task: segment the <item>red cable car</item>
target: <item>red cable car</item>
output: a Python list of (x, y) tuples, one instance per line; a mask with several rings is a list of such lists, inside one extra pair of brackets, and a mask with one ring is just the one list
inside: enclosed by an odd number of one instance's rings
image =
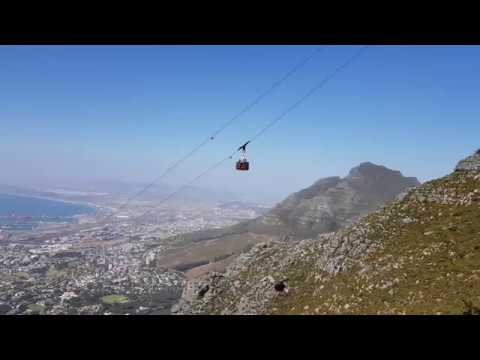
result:
[(244, 171), (248, 171), (249, 169), (249, 162), (246, 160), (238, 160), (236, 164), (236, 170)]
[(249, 169), (249, 163), (247, 159), (246, 158), (246, 147), (250, 141), (239, 147), (239, 149), (237, 150), (241, 151), (241, 156), (239, 160), (237, 161), (236, 166), (236, 170), (243, 171), (248, 171)]

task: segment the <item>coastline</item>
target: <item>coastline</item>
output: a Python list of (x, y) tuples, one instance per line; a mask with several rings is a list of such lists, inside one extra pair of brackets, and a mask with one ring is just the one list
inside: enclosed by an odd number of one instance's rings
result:
[(6, 195), (22, 197), (27, 198), (33, 198), (43, 200), (55, 201), (64, 203), (69, 204), (82, 206), (94, 208), (96, 210), (101, 209), (101, 206), (97, 204), (88, 202), (84, 202), (68, 200), (64, 199), (38, 195), (32, 195), (19, 193), (5, 192), (0, 192), (0, 195)]
[[(9, 192), (1, 192), (0, 196), (3, 195), (7, 197), (17, 198), (21, 198), (26, 200), (39, 201), (44, 201), (52, 203), (63, 204), (63, 206), (69, 206), (76, 207), (76, 209), (70, 212), (77, 212), (73, 214), (64, 215), (54, 216), (46, 216), (46, 218), (54, 218), (58, 217), (66, 220), (69, 219), (73, 220), (76, 219), (80, 219), (86, 216), (93, 216), (101, 210), (101, 208), (99, 205), (88, 202), (70, 201), (62, 199), (58, 199), (46, 196), (36, 195), (20, 194)], [(7, 213), (0, 215), (0, 218), (4, 219), (8, 219), (10, 217)], [(37, 222), (40, 217), (42, 216), (32, 214), (23, 216), (30, 216), (33, 218), (37, 218)], [(13, 211), (14, 214), (17, 211)]]

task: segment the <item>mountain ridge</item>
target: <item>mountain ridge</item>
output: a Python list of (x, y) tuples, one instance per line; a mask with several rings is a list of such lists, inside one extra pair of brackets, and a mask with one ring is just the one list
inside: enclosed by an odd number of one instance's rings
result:
[(205, 277), (189, 281), (183, 292), (182, 299), (172, 311), (179, 314), (480, 314), (480, 225), (478, 221), (480, 214), (480, 154), (477, 153), (459, 162), (453, 173), (405, 191), (389, 204), (364, 217), (352, 226), (295, 243), (269, 242), (259, 244), (233, 262), (224, 274), (212, 272)]

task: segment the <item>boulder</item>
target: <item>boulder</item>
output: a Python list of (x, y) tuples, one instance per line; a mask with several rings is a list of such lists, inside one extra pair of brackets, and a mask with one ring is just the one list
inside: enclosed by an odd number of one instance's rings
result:
[(25, 266), (25, 265), (29, 265), (31, 262), (31, 258), (29, 256), (26, 256), (20, 261), (20, 265)]
[(208, 291), (210, 289), (208, 284), (207, 284), (203, 286), (199, 289), (198, 296), (200, 298), (202, 298)]

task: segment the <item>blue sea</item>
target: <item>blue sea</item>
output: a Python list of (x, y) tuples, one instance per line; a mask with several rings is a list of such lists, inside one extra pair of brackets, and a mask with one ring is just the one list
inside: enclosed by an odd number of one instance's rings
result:
[(4, 194), (0, 194), (0, 216), (3, 217), (13, 215), (18, 216), (41, 217), (58, 217), (63, 218), (81, 214), (91, 213), (95, 212), (95, 209), (91, 207), (59, 201), (23, 196)]

